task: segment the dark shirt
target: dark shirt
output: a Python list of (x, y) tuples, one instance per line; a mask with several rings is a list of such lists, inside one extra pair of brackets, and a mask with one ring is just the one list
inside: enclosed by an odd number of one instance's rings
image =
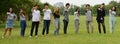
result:
[(98, 7), (97, 12), (97, 16), (96, 20), (104, 20), (105, 14), (105, 9), (101, 8), (101, 9), (100, 11)]
[(54, 19), (59, 18), (60, 18), (60, 15), (59, 15), (55, 13), (53, 13)]

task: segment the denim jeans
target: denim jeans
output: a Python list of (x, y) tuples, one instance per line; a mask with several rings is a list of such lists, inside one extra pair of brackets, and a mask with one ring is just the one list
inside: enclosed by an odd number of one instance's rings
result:
[(116, 19), (115, 18), (111, 18), (110, 16), (110, 22), (109, 20), (110, 26), (110, 33), (113, 33), (114, 31), (115, 23)]
[(21, 20), (20, 22), (21, 30), (20, 35), (23, 36), (24, 36), (26, 27), (26, 21), (25, 20)]
[(54, 35), (58, 35), (59, 34), (60, 24), (60, 18), (56, 18), (55, 21), (55, 28)]
[(63, 20), (64, 24), (64, 34), (68, 34), (67, 33), (68, 21), (67, 20)]
[(75, 19), (74, 21), (76, 30), (75, 33), (78, 34), (79, 26), (80, 24), (78, 19)]
[(42, 32), (42, 34), (43, 36), (46, 30), (46, 34), (49, 34), (49, 32), (50, 20), (44, 20), (44, 24)]

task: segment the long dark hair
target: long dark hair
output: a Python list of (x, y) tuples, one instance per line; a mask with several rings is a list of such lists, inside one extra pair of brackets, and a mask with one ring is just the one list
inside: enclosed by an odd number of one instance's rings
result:
[(77, 12), (77, 10), (79, 15), (80, 13), (80, 8), (78, 7), (74, 10)]
[(26, 15), (25, 11), (22, 7), (19, 11), (23, 10), (22, 11), (24, 12), (20, 13), (22, 12), (18, 13), (21, 14)]
[[(10, 8), (9, 8), (7, 12), (13, 13), (14, 13), (13, 10), (13, 8), (10, 7)], [(10, 9), (11, 8), (12, 10), (12, 12), (10, 12)]]
[[(116, 7), (114, 5), (111, 9), (112, 11), (116, 11)], [(114, 10), (112, 9), (114, 6), (115, 9)]]

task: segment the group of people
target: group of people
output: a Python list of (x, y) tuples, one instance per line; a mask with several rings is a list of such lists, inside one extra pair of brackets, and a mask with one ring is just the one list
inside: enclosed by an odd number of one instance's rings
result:
[[(43, 28), (42, 32), (42, 36), (47, 35), (49, 34), (49, 30), (50, 24), (52, 21), (52, 14), (53, 14), (55, 21), (54, 20), (55, 26), (54, 35), (58, 35), (59, 34), (60, 24), (60, 12), (59, 7), (55, 7), (53, 13), (49, 7), (49, 4), (45, 3), (44, 5), (44, 9), (42, 10), (44, 14), (43, 20), (44, 20)], [(42, 19), (40, 13), (41, 13), (39, 9), (38, 10), (39, 6), (37, 5), (33, 5), (35, 6), (31, 9), (32, 15), (32, 24), (30, 32), (30, 37), (33, 37), (34, 27), (35, 29), (35, 37), (38, 37), (38, 30), (39, 24), (40, 24)], [(2, 38), (4, 38), (8, 30), (9, 34), (9, 38), (11, 36), (11, 32), (13, 27), (14, 22), (17, 18), (16, 14), (13, 12), (13, 8), (9, 8), (8, 12), (7, 13), (7, 17), (8, 15), (6, 23), (6, 27), (2, 35)], [(97, 8), (97, 14), (96, 21), (97, 19), (99, 33), (101, 34), (101, 25), (102, 23), (103, 30), (105, 35), (106, 31), (104, 20), (105, 14), (106, 13), (104, 7), (105, 6), (104, 3), (100, 5), (101, 6)], [(86, 28), (88, 33), (93, 33), (93, 23), (92, 25), (93, 20), (92, 15), (92, 11), (89, 4), (86, 4), (85, 14), (86, 16)], [(20, 33), (21, 37), (24, 37), (25, 32), (26, 28), (26, 23), (27, 17), (25, 12), (24, 9), (20, 9), (19, 13), (20, 19), (20, 23), (21, 31)], [(66, 3), (65, 8), (63, 12), (63, 24), (64, 24), (63, 28), (64, 34), (67, 34), (67, 29), (69, 21), (69, 10), (70, 4), (68, 3)], [(115, 24), (116, 8), (114, 5), (109, 11), (110, 21), (109, 19), (110, 23), (110, 33), (113, 33)], [(79, 7), (77, 8), (76, 9), (74, 13), (74, 16), (75, 30), (76, 28), (75, 33), (78, 34), (78, 32), (80, 23), (79, 20), (80, 13), (80, 9)], [(90, 27), (91, 29), (88, 28)]]

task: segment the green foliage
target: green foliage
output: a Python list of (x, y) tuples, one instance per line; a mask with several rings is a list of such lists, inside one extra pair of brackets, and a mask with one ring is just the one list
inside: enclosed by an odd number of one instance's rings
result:
[[(14, 12), (17, 14), (18, 18), (19, 21), (19, 15), (18, 15), (20, 7), (21, 8), (25, 9), (25, 11), (28, 17), (28, 20), (31, 20), (32, 15), (31, 14), (31, 8), (36, 4), (40, 5), (39, 6), (40, 11), (42, 11), (43, 7), (44, 9), (44, 4), (42, 3), (38, 0), (0, 0), (0, 9), (1, 7), (0, 14), (0, 23), (7, 21), (6, 20), (6, 15), (7, 17), (6, 13), (10, 7), (12, 7)], [(50, 5), (50, 9), (54, 10), (53, 9), (53, 6)], [(41, 12), (41, 15), (43, 15), (43, 12)]]

